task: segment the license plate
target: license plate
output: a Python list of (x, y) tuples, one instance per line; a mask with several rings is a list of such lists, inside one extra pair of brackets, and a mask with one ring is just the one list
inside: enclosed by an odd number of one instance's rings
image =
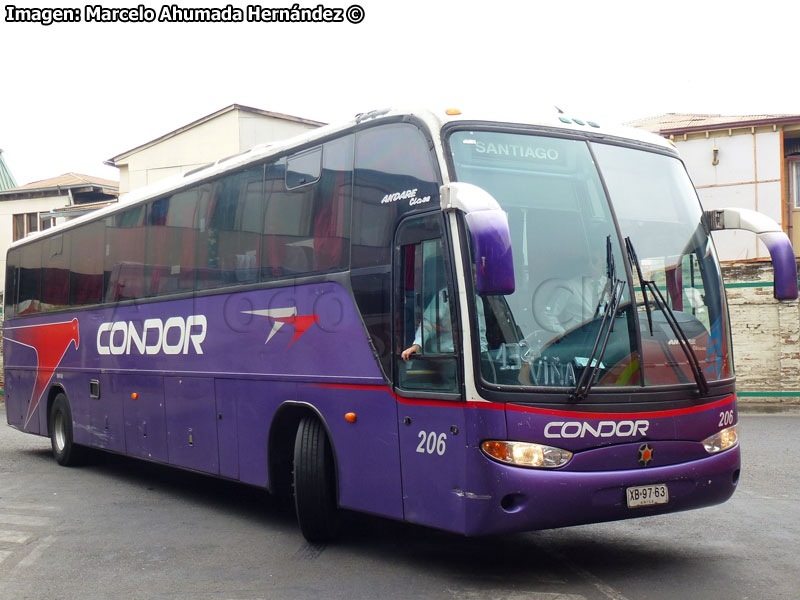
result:
[(668, 489), (666, 484), (655, 484), (651, 485), (634, 487), (627, 488), (626, 493), (627, 504), (628, 508), (656, 505), (668, 503), (669, 499)]

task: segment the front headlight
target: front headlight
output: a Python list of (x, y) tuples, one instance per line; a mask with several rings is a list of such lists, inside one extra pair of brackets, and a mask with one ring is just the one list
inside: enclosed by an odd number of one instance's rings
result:
[(565, 465), (572, 458), (572, 452), (554, 447), (525, 442), (499, 441), (484, 441), (481, 446), (482, 451), (491, 458), (507, 464), (532, 468), (556, 468)]
[(706, 439), (702, 442), (706, 451), (710, 454), (714, 454), (731, 448), (738, 443), (738, 424), (737, 424), (720, 431)]

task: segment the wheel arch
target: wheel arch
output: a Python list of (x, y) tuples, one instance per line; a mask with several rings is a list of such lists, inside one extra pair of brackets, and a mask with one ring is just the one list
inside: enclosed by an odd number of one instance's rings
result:
[(59, 382), (51, 385), (48, 391), (46, 407), (46, 419), (48, 436), (52, 434), (50, 421), (53, 402), (58, 395), (63, 393), (66, 398), (69, 403), (69, 397), (64, 387)]
[(292, 471), (294, 459), (294, 446), (298, 428), (301, 420), (306, 417), (316, 418), (322, 425), (325, 431), (332, 454), (336, 488), (336, 497), (338, 503), (339, 491), (339, 469), (337, 452), (328, 422), (319, 410), (314, 406), (305, 402), (287, 401), (280, 405), (275, 414), (270, 425), (267, 443), (267, 488), (270, 493), (281, 496), (287, 493), (291, 495), (292, 485)]

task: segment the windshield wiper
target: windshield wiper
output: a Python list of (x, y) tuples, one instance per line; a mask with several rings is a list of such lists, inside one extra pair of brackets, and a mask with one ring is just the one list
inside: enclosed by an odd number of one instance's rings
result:
[(653, 326), (652, 317), (647, 296), (647, 290), (649, 290), (657, 307), (662, 311), (668, 324), (675, 335), (686, 357), (701, 395), (707, 395), (709, 391), (708, 384), (700, 363), (685, 333), (678, 322), (673, 311), (668, 305), (661, 292), (653, 280), (644, 280), (642, 273), (642, 269), (630, 238), (626, 236), (625, 241), (628, 255), (637, 272), (642, 287), (642, 291), (651, 337), (653, 333)]
[(596, 318), (606, 289), (609, 289), (609, 300), (605, 307), (602, 320), (592, 349), (576, 387), (570, 396), (571, 401), (580, 402), (586, 399), (590, 391), (602, 362), (619, 308), (625, 285), (625, 282), (617, 278), (610, 235), (606, 239), (606, 261), (608, 281), (595, 312)]
[(633, 265), (636, 270), (639, 280), (642, 284), (642, 289), (643, 301), (648, 321), (649, 330), (651, 337), (653, 334), (653, 324), (652, 315), (647, 293), (648, 286), (646, 286), (642, 271), (641, 266), (629, 236), (625, 238), (626, 249), (630, 263)]

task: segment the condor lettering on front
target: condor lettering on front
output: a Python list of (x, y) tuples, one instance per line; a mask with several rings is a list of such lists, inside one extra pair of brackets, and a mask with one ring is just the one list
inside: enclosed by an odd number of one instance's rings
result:
[(147, 319), (142, 323), (131, 321), (106, 322), (101, 324), (98, 329), (96, 344), (98, 355), (130, 355), (133, 348), (134, 353), (152, 355), (162, 353), (167, 355), (188, 354), (191, 348), (198, 355), (203, 354), (202, 344), (205, 339), (207, 330), (207, 318), (203, 315), (193, 315), (186, 317), (171, 317), (165, 322), (161, 319)]
[(644, 436), (649, 428), (650, 423), (646, 420), (624, 420), (622, 421), (601, 421), (595, 425), (587, 422), (573, 421), (562, 422), (554, 421), (547, 424), (544, 429), (544, 437), (553, 439), (562, 438), (583, 438), (587, 436), (598, 438), (621, 437), (635, 437)]

